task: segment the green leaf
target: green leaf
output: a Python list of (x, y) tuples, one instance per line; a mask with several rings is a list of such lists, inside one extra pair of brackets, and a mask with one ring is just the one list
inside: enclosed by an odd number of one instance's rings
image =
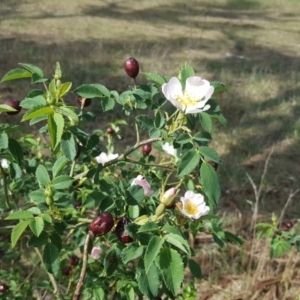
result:
[(52, 114), (48, 116), (48, 128), (49, 134), (51, 138), (51, 145), (52, 149), (55, 149), (59, 143), (60, 143), (64, 128), (64, 119), (62, 115), (57, 113)]
[(60, 263), (59, 258), (59, 250), (52, 244), (48, 243), (45, 247), (44, 249), (43, 256), (43, 261), (46, 271), (52, 274), (57, 273), (59, 270)]
[(17, 110), (13, 108), (12, 107), (5, 104), (0, 104), (0, 112), (14, 112)]
[(11, 80), (26, 78), (30, 78), (31, 77), (31, 73), (26, 70), (19, 68), (15, 69), (14, 69), (6, 73), (3, 77), (0, 82), (3, 82)]
[(93, 98), (107, 96), (105, 97), (110, 97), (110, 93), (108, 89), (102, 85), (98, 84), (83, 84), (75, 89), (74, 92), (81, 96), (85, 98)]
[(128, 210), (128, 216), (133, 219), (136, 219), (140, 214), (140, 212), (139, 205), (129, 205)]
[(111, 98), (107, 97), (105, 97), (101, 99), (101, 105), (104, 113), (105, 112), (113, 109), (115, 105), (115, 100)]
[(29, 223), (29, 220), (24, 220), (26, 221), (21, 221), (13, 228), (11, 236), (11, 245), (12, 249), (14, 247), (21, 236), (22, 234), (25, 230)]
[(77, 144), (74, 135), (69, 132), (64, 132), (62, 136), (61, 143), (61, 149), (64, 154), (69, 160), (73, 161), (77, 153)]
[(36, 73), (41, 79), (44, 75), (43, 71), (39, 68), (33, 65), (25, 63), (19, 63), (19, 66), (20, 64), (23, 68), (32, 73)]
[(23, 157), (23, 150), (21, 146), (15, 139), (9, 138), (9, 143), (8, 147), (10, 152), (12, 156), (16, 162), (17, 164), (22, 165)]
[(203, 142), (207, 142), (211, 141), (212, 137), (211, 136), (208, 132), (199, 132), (195, 134), (193, 138), (196, 141)]
[(133, 243), (123, 249), (121, 253), (121, 257), (124, 264), (126, 264), (130, 261), (139, 257), (143, 254), (144, 250), (144, 247), (142, 246), (136, 245), (138, 244)]
[(127, 204), (132, 205), (138, 205), (144, 198), (144, 191), (142, 187), (138, 185), (132, 185), (131, 187), (130, 185), (126, 192), (127, 195), (126, 200)]
[(204, 112), (202, 112), (198, 115), (200, 116), (200, 120), (201, 124), (204, 129), (205, 130), (209, 132), (211, 132), (212, 128), (212, 121), (210, 115)]
[(159, 84), (159, 85), (163, 85), (166, 81), (161, 75), (153, 73), (140, 73), (143, 74), (145, 76), (147, 80), (153, 81)]
[(21, 211), (17, 211), (10, 214), (4, 219), (7, 220), (16, 220), (25, 219), (29, 219), (33, 218), (33, 214), (32, 213), (28, 211), (24, 211), (20, 210)]
[(5, 132), (1, 132), (3, 133), (0, 133), (0, 149), (7, 149), (8, 147), (8, 136)]
[(57, 93), (56, 80), (54, 79), (52, 79), (49, 85), (49, 91), (53, 98), (57, 99), (58, 98), (57, 95), (58, 97)]
[(136, 121), (139, 126), (143, 129), (148, 131), (152, 128), (154, 127), (154, 123), (152, 119), (147, 115), (140, 115), (136, 117)]
[(156, 112), (154, 121), (156, 129), (157, 128), (162, 128), (165, 124), (166, 121), (165, 116), (163, 112), (159, 110), (156, 111), (158, 112)]
[(192, 139), (189, 134), (185, 133), (181, 133), (183, 134), (180, 134), (178, 138), (176, 139), (176, 143), (183, 144), (184, 144), (188, 143), (192, 141)]
[(36, 173), (36, 177), (38, 181), (41, 186), (46, 187), (50, 182), (50, 178), (48, 172), (44, 166), (43, 165), (39, 165), (37, 168)]
[(148, 272), (149, 273), (146, 273), (141, 263), (139, 265), (138, 273), (140, 273), (137, 279), (140, 291), (150, 299), (154, 296), (158, 294), (158, 290), (160, 286), (160, 274), (159, 270), (156, 266), (155, 264), (152, 264)]
[(34, 108), (26, 112), (23, 117), (21, 121), (23, 122), (34, 118), (39, 117), (46, 115), (52, 114), (54, 112), (52, 107), (50, 106), (35, 106)]
[(160, 252), (159, 257), (159, 266), (163, 276), (164, 281), (166, 286), (172, 293), (175, 296), (180, 288), (181, 285), (184, 277), (184, 269), (182, 260), (180, 255), (174, 250), (169, 248), (165, 248)]
[(60, 106), (62, 107), (55, 107), (55, 112), (56, 112), (65, 116), (70, 119), (74, 120), (75, 122), (79, 122), (77, 121), (79, 120), (77, 114), (72, 110), (68, 107)]
[(165, 236), (166, 237), (166, 241), (178, 248), (186, 253), (186, 254), (191, 255), (190, 247), (187, 241), (181, 236), (176, 234), (170, 233)]
[(32, 247), (39, 247), (39, 248), (47, 244), (48, 242), (49, 235), (48, 237), (48, 235), (44, 230), (38, 237), (34, 235), (30, 238), (27, 244), (27, 246)]
[(18, 164), (13, 162), (12, 163), (11, 162), (9, 166), (10, 174), (11, 178), (15, 180), (18, 179), (20, 179), (22, 176), (22, 170)]
[(69, 160), (64, 156), (60, 156), (56, 161), (53, 166), (52, 168), (53, 178), (55, 178), (63, 169)]
[(220, 196), (220, 188), (217, 175), (213, 167), (209, 164), (205, 162), (203, 162), (200, 169), (200, 179), (203, 186), (204, 191), (210, 200), (212, 200), (214, 205), (218, 203)]
[(59, 91), (58, 98), (60, 98), (64, 96), (64, 95), (68, 93), (72, 86), (72, 82), (68, 82), (61, 84), (61, 86), (59, 87)]
[(61, 175), (59, 176), (58, 176), (52, 180), (52, 185), (54, 189), (65, 189), (69, 188), (72, 184), (73, 182), (73, 178), (67, 175)]
[(38, 203), (45, 202), (46, 198), (45, 194), (45, 190), (43, 189), (38, 189), (40, 190), (33, 191), (29, 193), (29, 196), (32, 201), (33, 199), (33, 201)]
[(193, 68), (189, 65), (187, 65), (183, 67), (180, 72), (180, 79), (182, 84), (183, 90), (185, 89), (186, 81), (189, 77), (191, 77), (195, 75), (194, 72)]
[(38, 216), (33, 218), (30, 221), (29, 226), (34, 234), (38, 237), (40, 235), (44, 228), (44, 222), (43, 218), (42, 218)]
[(210, 85), (214, 87), (214, 91), (213, 95), (215, 95), (219, 93), (227, 91), (227, 89), (225, 85), (223, 83), (215, 81), (213, 81), (209, 83), (211, 84)]
[(186, 152), (180, 160), (178, 166), (178, 176), (181, 177), (185, 175), (189, 174), (199, 165), (200, 159), (200, 154), (193, 148)]
[(192, 275), (196, 278), (200, 279), (202, 278), (202, 274), (201, 269), (198, 263), (192, 259), (189, 259), (188, 264), (189, 264), (189, 268), (191, 272)]
[(30, 126), (31, 126), (41, 121), (47, 120), (48, 119), (47, 115), (43, 115), (43, 116), (36, 117), (30, 120), (30, 124), (29, 122)]
[(221, 163), (221, 160), (217, 152), (213, 149), (209, 147), (205, 146), (201, 147), (199, 149), (200, 154), (201, 154), (206, 158), (210, 159), (210, 160), (215, 162), (217, 163)]
[(139, 227), (138, 233), (144, 232), (148, 232), (157, 231), (159, 230), (159, 228), (157, 224), (153, 222), (147, 222), (147, 223)]
[(151, 266), (155, 260), (160, 251), (165, 239), (157, 236), (153, 236), (150, 241), (146, 250), (146, 252), (144, 258), (145, 270), (147, 274)]
[(27, 109), (32, 109), (37, 106), (45, 106), (47, 105), (46, 98), (45, 100), (44, 96), (38, 95), (38, 96), (31, 98), (27, 98), (20, 103), (20, 106)]

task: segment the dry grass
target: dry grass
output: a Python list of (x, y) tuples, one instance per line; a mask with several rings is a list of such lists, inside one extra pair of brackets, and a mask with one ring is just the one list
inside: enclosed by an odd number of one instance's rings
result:
[[(175, 0), (147, 1), (96, 0), (72, 1), (45, 0), (33, 1), (2, 0), (0, 4), (0, 76), (16, 66), (18, 62), (26, 62), (38, 65), (51, 77), (56, 60), (60, 61), (65, 74), (65, 79), (73, 81), (75, 86), (84, 83), (98, 82), (120, 91), (127, 87), (130, 83), (122, 68), (124, 58), (129, 55), (135, 56), (141, 63), (143, 71), (151, 71), (163, 74), (176, 74), (181, 63), (189, 61), (199, 75), (208, 79), (224, 81), (230, 90), (220, 100), (220, 105), (229, 123), (226, 129), (216, 126), (213, 145), (223, 158), (223, 165), (220, 169), (222, 196), (219, 208), (230, 228), (248, 238), (242, 252), (232, 246), (221, 250), (206, 244), (201, 247), (200, 260), (205, 274), (209, 280), (200, 284), (201, 299), (296, 299), (299, 276), (296, 272), (299, 261), (293, 252), (279, 261), (268, 259), (268, 248), (263, 242), (252, 239), (246, 227), (251, 225), (252, 213), (248, 200), (255, 203), (255, 194), (246, 172), (258, 185), (270, 150), (275, 147), (261, 190), (258, 217), (268, 219), (273, 211), (280, 214), (290, 193), (298, 189), (300, 176), (299, 136), (300, 60), (299, 24), (300, 4), (299, 0), (192, 0), (184, 2)], [(28, 90), (28, 85), (23, 82), (0, 85), (0, 96), (22, 98)], [(297, 218), (299, 211), (299, 195), (295, 195), (293, 202), (287, 209), (284, 218)], [(95, 124), (99, 128), (115, 117), (111, 115)], [(100, 112), (99, 106), (93, 105), (94, 112)]]

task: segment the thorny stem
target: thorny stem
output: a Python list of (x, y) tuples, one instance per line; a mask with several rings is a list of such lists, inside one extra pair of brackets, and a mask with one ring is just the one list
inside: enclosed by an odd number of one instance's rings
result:
[[(59, 289), (58, 285), (54, 277), (51, 273), (47, 272), (48, 277), (51, 282), (54, 289), (54, 291), (53, 292), (57, 299), (62, 300), (64, 300), (64, 298), (61, 293)], [(41, 254), (38, 248), (34, 248), (36, 252), (39, 257), (40, 261), (43, 262), (43, 259)]]
[(164, 168), (168, 169), (176, 171), (175, 170), (175, 169), (171, 167), (163, 165), (157, 164), (150, 164), (144, 163), (137, 161), (126, 158), (125, 161), (125, 162), (129, 162), (132, 163), (137, 164), (148, 167), (153, 167)]
[[(154, 138), (139, 142), (140, 143), (137, 143), (129, 149), (124, 153), (118, 157), (105, 163), (103, 167), (104, 168), (105, 168), (118, 162), (122, 161), (126, 161), (126, 158), (127, 156), (138, 148), (146, 144), (151, 143), (162, 140), (162, 138), (158, 137), (160, 138)], [(86, 171), (81, 173), (75, 176), (74, 177), (75, 181), (76, 179), (80, 179), (83, 177), (90, 171), (88, 170)]]
[(9, 199), (8, 192), (8, 186), (6, 178), (6, 175), (3, 168), (0, 163), (0, 170), (3, 176), (3, 182), (4, 190), (4, 194), (5, 204), (7, 209), (10, 209)]
[(80, 277), (78, 282), (72, 299), (75, 300), (79, 300), (80, 298), (81, 289), (84, 283), (84, 279), (86, 274), (88, 259), (88, 245), (91, 237), (89, 233), (88, 233), (84, 244), (83, 261), (81, 270)]
[(138, 125), (139, 124), (135, 123), (136, 134), (136, 138), (137, 142), (135, 143), (139, 143), (140, 141), (140, 137), (139, 132)]

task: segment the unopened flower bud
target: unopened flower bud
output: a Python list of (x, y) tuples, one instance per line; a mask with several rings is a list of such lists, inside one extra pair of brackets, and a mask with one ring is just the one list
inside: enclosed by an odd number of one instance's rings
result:
[(161, 197), (160, 200), (160, 202), (166, 206), (170, 206), (174, 201), (175, 197), (177, 193), (176, 194), (176, 189), (173, 187), (169, 189), (165, 192), (164, 193)]
[(155, 216), (159, 217), (160, 216), (164, 213), (165, 209), (166, 208), (164, 204), (160, 203), (162, 204), (158, 204), (160, 205), (156, 208), (155, 215)]
[(143, 215), (139, 217), (136, 219), (135, 219), (134, 223), (138, 225), (142, 225), (146, 224), (149, 220), (149, 217), (147, 215)]

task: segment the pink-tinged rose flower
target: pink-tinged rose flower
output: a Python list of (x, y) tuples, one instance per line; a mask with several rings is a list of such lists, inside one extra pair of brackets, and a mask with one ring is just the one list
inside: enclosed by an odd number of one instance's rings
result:
[(139, 175), (132, 181), (131, 186), (134, 185), (138, 185), (142, 187), (144, 191), (144, 195), (147, 196), (151, 196), (154, 192), (153, 190), (152, 192), (150, 185), (147, 181), (142, 175)]
[(120, 155), (116, 154), (106, 154), (105, 152), (101, 152), (99, 156), (95, 157), (95, 158), (97, 162), (97, 163), (101, 163), (104, 167), (104, 164), (118, 157)]
[(91, 253), (91, 257), (96, 260), (99, 259), (102, 253), (102, 248), (99, 246), (94, 246), (92, 249)]
[(164, 83), (162, 87), (162, 91), (167, 100), (171, 102), (176, 108), (182, 111), (186, 114), (195, 113), (199, 113), (208, 110), (211, 106), (206, 104), (211, 97), (214, 91), (214, 87), (210, 85), (209, 81), (203, 79), (197, 76), (187, 78), (186, 82), (185, 91), (182, 90), (182, 86), (180, 80), (176, 77), (172, 77), (168, 83)]
[(173, 187), (171, 188), (166, 191), (165, 191), (160, 200), (160, 202), (164, 204), (166, 206), (168, 206), (172, 204), (176, 195), (176, 189)]
[(206, 215), (209, 213), (210, 209), (206, 204), (204, 200), (204, 196), (200, 193), (196, 194), (195, 193), (191, 191), (187, 191), (184, 196), (185, 197), (181, 197), (180, 201), (182, 202), (182, 206), (181, 213), (186, 216), (192, 219), (198, 219), (202, 216)]

